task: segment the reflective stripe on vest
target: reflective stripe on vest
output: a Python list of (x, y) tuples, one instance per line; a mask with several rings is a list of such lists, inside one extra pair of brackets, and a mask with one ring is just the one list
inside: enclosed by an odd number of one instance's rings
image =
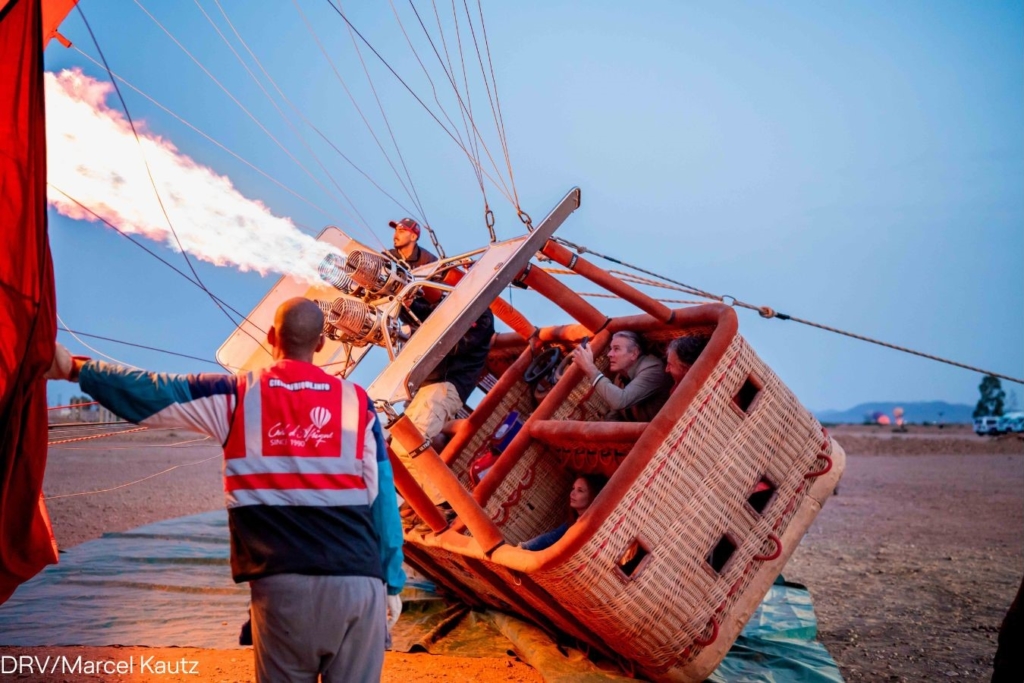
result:
[(319, 373), (304, 373), (307, 379), (284, 378), (273, 368), (239, 377), (240, 404), (225, 447), (224, 482), (228, 508), (250, 505), (337, 506), (371, 505), (377, 494), (376, 442), (373, 438), (367, 439), (369, 402), (364, 391), (352, 383)]

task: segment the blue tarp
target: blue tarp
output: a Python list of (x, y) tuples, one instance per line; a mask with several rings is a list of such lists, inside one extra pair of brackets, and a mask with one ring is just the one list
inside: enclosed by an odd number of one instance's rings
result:
[[(108, 645), (177, 646), (224, 649), (238, 648), (238, 630), (247, 616), (248, 586), (231, 582), (226, 511), (217, 511), (153, 523), (124, 533), (111, 533), (63, 553), (59, 562), (22, 586), (0, 609), (0, 645), (17, 646)], [(781, 583), (774, 585), (718, 669), (709, 680), (719, 683), (829, 683), (842, 681), (838, 668), (821, 643), (816, 641), (817, 626), (810, 595), (803, 587)], [(420, 594), (431, 586), (417, 582), (412, 590)]]

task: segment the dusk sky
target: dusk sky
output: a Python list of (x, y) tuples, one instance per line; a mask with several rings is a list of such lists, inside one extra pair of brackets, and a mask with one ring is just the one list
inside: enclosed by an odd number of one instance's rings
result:
[[(1021, 2), (782, 3), (574, 2), (483, 3), (487, 35), (516, 190), (522, 207), (539, 221), (573, 185), (582, 188), (583, 205), (556, 234), (702, 289), (1015, 377), (1024, 377), (1024, 8)], [(215, 250), (214, 239), (234, 241), (252, 265), (281, 254), (257, 239), (292, 222), (311, 236), (332, 223), (373, 248), (391, 242), (388, 220), (425, 214), (450, 255), (486, 244), (483, 202), (471, 165), (453, 140), (364, 45), (359, 46), (382, 106), (378, 107), (344, 21), (326, 1), (296, 0), (362, 111), (358, 113), (293, 4), (219, 0), (223, 10), (292, 104), (277, 100), (285, 121), (204, 16), (204, 9), (275, 98), (277, 93), (236, 38), (214, 0), (83, 2), (82, 7), (114, 72), (267, 174), (257, 172), (122, 84), (132, 119), (194, 162), (233, 183), (235, 197), (210, 180), (163, 198), (176, 228), (202, 249)], [(204, 293), (103, 224), (65, 217), (52, 208), (49, 214), (60, 317), (72, 329), (211, 359), (234, 327)], [(845, 408), (871, 400), (976, 402), (981, 375), (740, 309), (740, 333), (810, 409)], [(402, 33), (408, 33), (451, 120), (462, 126), (455, 98), (409, 2), (343, 4), (351, 22), (442, 121), (435, 94)], [(278, 278), (192, 259), (207, 288), (244, 313), (252, 309)], [(86, 159), (50, 158), (51, 181), (62, 164), (84, 178), (103, 174), (106, 163), (144, 181), (137, 202), (151, 205), (154, 197), (134, 138), (123, 153), (104, 143)], [(458, 6), (475, 120), (507, 182), (508, 177), (463, 7)], [(216, 371), (217, 366), (89, 339), (98, 351), (148, 369), (177, 372)], [(48, 72), (76, 67), (93, 80), (109, 81), (105, 70), (53, 40), (45, 51)], [(490, 184), (486, 190), (502, 238), (523, 231), (511, 203)], [(513, 302), (539, 324), (566, 322), (536, 295), (516, 290)], [(59, 29), (79, 50), (99, 56), (76, 11)], [(50, 136), (92, 136), (76, 114), (57, 120), (49, 114)], [(188, 266), (167, 237), (138, 240), (186, 273)], [(234, 101), (143, 12), (143, 4), (239, 102)], [(449, 49), (460, 74), (450, 4), (439, 3)], [(266, 223), (237, 221), (248, 198), (268, 208)], [(382, 194), (305, 123), (307, 119), (392, 197)], [(438, 40), (434, 6), (418, 1), (414, 6)], [(403, 189), (361, 117), (375, 132), (406, 183)], [(54, 382), (50, 400), (67, 399), (78, 388)], [(381, 361), (360, 367), (354, 378), (368, 385)], [(97, 356), (62, 332), (58, 338), (74, 352)], [(469, 3), (480, 45), (485, 47), (475, 3)], [(597, 299), (597, 305), (615, 314), (632, 310)], [(1004, 382), (1004, 388), (1024, 401), (1024, 387)], [(250, 238), (232, 237), (231, 226), (244, 225)], [(385, 111), (402, 160), (380, 114)], [(87, 206), (103, 197), (75, 197)], [(112, 93), (106, 106), (121, 110)], [(595, 288), (571, 279), (576, 290)]]

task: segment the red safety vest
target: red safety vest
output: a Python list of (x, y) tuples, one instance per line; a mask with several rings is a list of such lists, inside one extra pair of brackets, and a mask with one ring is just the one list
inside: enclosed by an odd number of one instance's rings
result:
[(312, 364), (284, 359), (268, 369), (238, 375), (238, 397), (225, 447), (224, 482), (228, 508), (251, 505), (296, 506), (338, 506), (371, 505), (377, 493), (376, 443), (372, 435), (368, 399), (364, 390), (353, 383), (328, 375)]

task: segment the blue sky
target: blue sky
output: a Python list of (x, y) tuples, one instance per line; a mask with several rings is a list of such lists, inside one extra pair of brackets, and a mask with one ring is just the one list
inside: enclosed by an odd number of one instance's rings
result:
[[(520, 205), (538, 220), (575, 184), (582, 188), (583, 204), (558, 235), (696, 286), (798, 316), (1018, 377), (1024, 376), (1024, 10), (1021, 2), (758, 3), (488, 2), (483, 10)], [(193, 3), (146, 0), (145, 5), (320, 181), (316, 183), (258, 128), (134, 3), (82, 1), (111, 69), (325, 210), (316, 210), (226, 154), (127, 88), (123, 91), (133, 117), (198, 161), (231, 178), (239, 190), (314, 233), (332, 222), (371, 246), (391, 240), (387, 222), (406, 213), (364, 180), (306, 127), (302, 134), (377, 236), (355, 223), (321, 187), (332, 185)], [(231, 324), (203, 293), (106, 227), (51, 213), (50, 231), (57, 279), (58, 313), (74, 329), (209, 358), (231, 331)], [(740, 310), (740, 331), (808, 408), (844, 408), (868, 400), (975, 402), (980, 375)], [(244, 39), (295, 105), (354, 161), (405, 206), (412, 206), (292, 4), (221, 1)], [(462, 151), (364, 47), (364, 57), (425, 211), (450, 255), (486, 242), (480, 190)], [(344, 24), (326, 2), (299, 1), (363, 111), (389, 150), (390, 141)], [(388, 3), (348, 4), (348, 17), (425, 102), (435, 102)], [(276, 279), (198, 263), (207, 287), (242, 311), (251, 310)], [(209, 370), (212, 366), (95, 340), (95, 348), (131, 363), (174, 372)], [(394, 3), (452, 117), (458, 109), (408, 4)], [(76, 66), (105, 81), (106, 72), (54, 41), (45, 52), (49, 71)], [(475, 118), (494, 154), (501, 154), (478, 75), (471, 83)], [(489, 186), (499, 236), (513, 236), (521, 227), (510, 204)], [(74, 12), (60, 29), (78, 48), (97, 56), (82, 22)], [(541, 323), (564, 320), (529, 294), (516, 292), (516, 303)], [(149, 241), (159, 254), (185, 269), (181, 254)], [(200, 4), (231, 35), (212, 0)], [(369, 362), (355, 377), (368, 384), (375, 366)], [(70, 395), (72, 387), (54, 385), (50, 399)], [(425, 19), (433, 19), (432, 5), (415, 4)], [(73, 352), (85, 350), (61, 333)], [(479, 74), (474, 53), (466, 68)]]

